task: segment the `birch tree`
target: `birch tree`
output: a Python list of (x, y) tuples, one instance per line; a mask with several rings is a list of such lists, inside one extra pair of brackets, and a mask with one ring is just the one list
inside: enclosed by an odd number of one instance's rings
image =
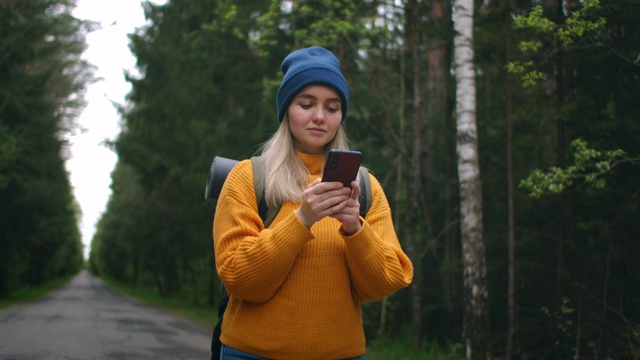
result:
[(488, 295), (486, 272), (485, 250), (483, 239), (482, 197), (478, 156), (476, 116), (476, 92), (473, 41), (473, 24), (474, 4), (473, 0), (453, 0), (454, 44), (454, 63), (456, 82), (457, 147), (460, 202), (460, 215), (463, 264), (463, 301), (464, 305), (463, 322), (463, 340), (466, 350), (467, 359), (481, 359), (487, 356), (489, 336)]

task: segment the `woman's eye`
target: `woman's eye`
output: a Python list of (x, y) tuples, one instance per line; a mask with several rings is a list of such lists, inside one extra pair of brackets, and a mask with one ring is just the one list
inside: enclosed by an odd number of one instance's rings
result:
[(314, 105), (312, 104), (302, 103), (304, 104), (300, 104), (300, 106), (304, 109), (309, 109)]

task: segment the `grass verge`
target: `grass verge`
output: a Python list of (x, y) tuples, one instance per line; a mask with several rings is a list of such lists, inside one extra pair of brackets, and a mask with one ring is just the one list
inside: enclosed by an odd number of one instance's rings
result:
[(376, 339), (369, 342), (367, 347), (366, 360), (387, 360), (391, 359), (396, 360), (461, 360), (465, 359), (461, 344), (454, 344), (446, 346), (442, 346), (435, 344), (424, 345), (420, 352), (413, 349), (409, 341), (394, 341), (387, 339)]
[(30, 301), (41, 297), (52, 291), (61, 287), (68, 283), (75, 274), (69, 276), (51, 281), (37, 287), (29, 287), (18, 290), (10, 294), (6, 297), (0, 299), (0, 309), (4, 309), (14, 305)]

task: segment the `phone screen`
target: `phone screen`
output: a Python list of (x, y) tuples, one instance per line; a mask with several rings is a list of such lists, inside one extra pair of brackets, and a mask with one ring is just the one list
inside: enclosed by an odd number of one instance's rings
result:
[(346, 187), (351, 187), (351, 182), (355, 180), (361, 164), (363, 156), (361, 152), (346, 150), (337, 150), (330, 150), (323, 173), (322, 182), (341, 182)]

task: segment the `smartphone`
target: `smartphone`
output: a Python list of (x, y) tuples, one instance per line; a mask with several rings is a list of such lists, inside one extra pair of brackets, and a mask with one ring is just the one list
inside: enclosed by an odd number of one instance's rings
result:
[(351, 182), (356, 180), (356, 179), (363, 157), (362, 153), (358, 151), (341, 150), (331, 149), (328, 156), (323, 173), (322, 182), (341, 182), (344, 187), (351, 187)]

